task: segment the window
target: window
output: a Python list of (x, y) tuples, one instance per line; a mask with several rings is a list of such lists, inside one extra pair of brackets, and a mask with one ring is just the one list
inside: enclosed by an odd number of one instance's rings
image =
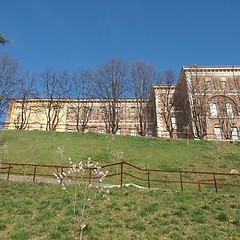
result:
[(68, 107), (68, 113), (72, 113), (75, 112), (75, 108), (73, 107)]
[(60, 107), (56, 105), (56, 106), (53, 107), (55, 113), (58, 113), (60, 111)]
[(103, 106), (104, 107), (99, 107), (99, 112), (103, 113), (104, 111), (105, 113), (105, 107)]
[(130, 132), (131, 136), (136, 136), (137, 134), (137, 133), (136, 129), (131, 129)]
[(116, 107), (116, 113), (119, 113), (120, 111), (120, 107)]
[(36, 119), (36, 118), (40, 118), (41, 114), (42, 114), (41, 110), (37, 109), (32, 109), (31, 111), (32, 117)]
[(136, 108), (135, 107), (131, 107), (130, 109), (130, 113), (135, 113), (136, 112)]
[(67, 132), (74, 132), (74, 126), (68, 125), (67, 128)]
[(211, 78), (207, 78), (205, 79), (206, 87), (207, 89), (211, 89), (212, 87), (212, 82)]
[(24, 112), (24, 109), (20, 107), (17, 108), (18, 113), (20, 113)]
[(116, 135), (120, 135), (121, 133), (121, 129), (117, 129), (116, 134)]
[(227, 77), (220, 77), (221, 87), (221, 89), (225, 89), (227, 85), (226, 78)]
[(175, 116), (172, 116), (171, 119), (172, 129), (176, 130), (177, 128), (176, 124), (176, 120)]
[(219, 127), (214, 127), (214, 130), (215, 136), (217, 140), (221, 140), (222, 138), (221, 128)]
[(226, 108), (227, 116), (231, 117), (232, 115), (233, 117), (233, 111), (232, 104), (230, 103), (226, 103)]
[(210, 114), (212, 117), (216, 117), (218, 115), (217, 110), (217, 104), (215, 103), (210, 103)]
[(104, 134), (105, 133), (105, 129), (102, 128), (98, 130), (99, 133)]
[(231, 132), (232, 136), (232, 140), (238, 140), (239, 138), (238, 131), (237, 127), (232, 127), (232, 131)]
[(221, 81), (221, 88), (224, 89), (226, 88), (226, 81)]
[(90, 107), (85, 106), (84, 109), (84, 113), (89, 114), (91, 111)]
[(75, 113), (75, 108), (73, 107), (68, 107), (68, 116), (73, 116), (71, 117), (75, 116), (76, 112)]
[(152, 131), (150, 130), (148, 130), (147, 135), (148, 137), (152, 137), (153, 135)]
[(35, 130), (40, 130), (41, 128), (41, 124), (37, 122), (33, 123), (32, 124), (32, 129)]

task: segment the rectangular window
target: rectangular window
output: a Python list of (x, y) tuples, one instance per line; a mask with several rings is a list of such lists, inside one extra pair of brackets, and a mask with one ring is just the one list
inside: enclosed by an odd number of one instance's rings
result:
[(20, 113), (24, 112), (24, 109), (20, 107), (16, 108), (18, 109), (18, 113)]
[(68, 129), (67, 127), (67, 132), (74, 132), (74, 127), (69, 127)]
[(226, 89), (226, 81), (223, 81), (222, 79), (221, 83), (221, 87), (222, 89)]
[(135, 107), (131, 107), (130, 109), (130, 113), (135, 113), (136, 112), (136, 108)]
[(117, 129), (116, 134), (116, 135), (120, 135), (121, 133), (121, 129)]
[(215, 103), (210, 103), (210, 114), (212, 117), (216, 117), (218, 115), (217, 110), (217, 104)]
[(130, 132), (131, 136), (136, 136), (137, 134), (137, 133), (136, 129), (131, 129)]
[(214, 127), (214, 130), (215, 136), (217, 140), (221, 140), (222, 138), (221, 128), (219, 127)]
[(104, 134), (105, 133), (105, 129), (102, 128), (98, 130), (99, 133)]
[(91, 108), (86, 106), (84, 106), (84, 114), (90, 114), (91, 112)]
[(177, 128), (176, 124), (176, 120), (175, 116), (172, 116), (171, 119), (172, 129), (176, 130)]
[(68, 113), (72, 113), (75, 112), (75, 108), (73, 107), (68, 107)]
[(206, 89), (212, 89), (212, 83), (211, 78), (206, 78), (205, 81), (206, 85)]
[(232, 140), (239, 140), (238, 130), (237, 127), (232, 127)]
[(68, 110), (68, 116), (74, 117), (76, 115), (75, 108), (73, 107), (69, 107)]
[(99, 112), (103, 113), (104, 111), (105, 113), (105, 107), (99, 107)]
[(152, 137), (153, 135), (152, 131), (150, 130), (148, 130), (147, 135), (148, 137)]
[(60, 111), (60, 107), (58, 106), (54, 106), (53, 109), (54, 107), (54, 112), (57, 113)]
[(32, 129), (35, 130), (40, 130), (41, 128), (41, 124), (37, 122), (32, 124)]
[(227, 116), (231, 117), (232, 115), (233, 117), (233, 111), (232, 104), (230, 103), (226, 103), (226, 108)]
[(220, 88), (224, 90), (227, 86), (226, 77), (220, 77), (221, 86), (222, 87)]

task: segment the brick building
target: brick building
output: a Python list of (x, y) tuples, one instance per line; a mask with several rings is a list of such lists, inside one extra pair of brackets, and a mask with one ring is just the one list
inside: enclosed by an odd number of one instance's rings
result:
[(188, 67), (183, 67), (181, 71), (179, 79), (174, 95), (174, 102), (178, 131), (179, 132), (178, 137), (184, 138), (189, 134), (190, 138), (205, 139), (231, 139), (235, 140), (239, 139), (240, 119), (240, 67), (232, 66), (226, 66), (200, 67), (196, 65)]
[[(112, 112), (109, 106), (109, 101), (102, 99), (23, 99), (12, 99), (9, 105), (8, 113), (6, 121), (5, 128), (10, 129), (42, 130), (53, 130), (63, 132), (67, 131), (70, 132), (76, 131), (85, 132), (90, 132), (107, 133), (114, 129), (113, 133), (118, 134), (130, 135), (134, 136), (139, 135), (140, 130), (139, 127), (139, 111), (138, 102), (136, 99), (126, 98), (124, 99), (120, 99)], [(148, 114), (152, 111), (147, 105), (149, 101), (145, 100), (144, 103), (145, 107), (143, 124), (144, 124), (146, 133), (143, 135), (148, 135), (152, 136), (152, 124)], [(114, 113), (114, 119), (112, 116)]]
[(110, 99), (12, 99), (9, 105), (8, 114), (6, 120), (5, 128), (10, 129), (44, 130), (92, 132), (122, 134), (135, 136), (139, 135), (172, 138), (218, 139), (223, 139), (238, 140), (240, 127), (240, 67), (234, 66), (224, 66), (202, 67), (194, 65), (187, 67), (183, 67), (177, 84), (167, 84), (153, 85), (149, 99), (142, 100), (130, 98), (118, 99), (115, 103)]

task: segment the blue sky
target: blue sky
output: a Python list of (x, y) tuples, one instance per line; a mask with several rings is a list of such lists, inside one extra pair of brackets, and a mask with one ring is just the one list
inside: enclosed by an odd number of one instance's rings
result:
[(240, 0), (203, 0), (199, 1), (187, 0), (64, 0), (0, 0), (0, 32), (13, 41), (11, 45), (0, 46), (0, 51), (6, 51), (18, 59), (25, 68), (38, 73), (46, 67), (61, 69), (75, 70), (80, 67), (86, 68), (93, 68), (104, 63), (113, 57), (119, 57), (129, 62), (137, 60), (144, 60), (152, 64), (161, 71), (172, 68), (178, 75), (182, 66), (195, 64), (202, 65), (239, 65), (240, 51), (239, 11), (240, 7)]

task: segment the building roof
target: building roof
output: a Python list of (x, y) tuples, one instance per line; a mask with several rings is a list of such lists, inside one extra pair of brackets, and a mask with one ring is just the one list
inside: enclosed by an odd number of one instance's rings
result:
[(204, 70), (232, 70), (230, 71), (236, 70), (240, 70), (240, 66), (236, 66), (232, 65), (233, 66), (228, 65), (227, 67), (227, 65), (223, 66), (200, 66), (196, 64), (191, 65), (193, 66), (184, 66), (182, 67), (182, 71), (185, 70), (191, 70), (195, 69)]

